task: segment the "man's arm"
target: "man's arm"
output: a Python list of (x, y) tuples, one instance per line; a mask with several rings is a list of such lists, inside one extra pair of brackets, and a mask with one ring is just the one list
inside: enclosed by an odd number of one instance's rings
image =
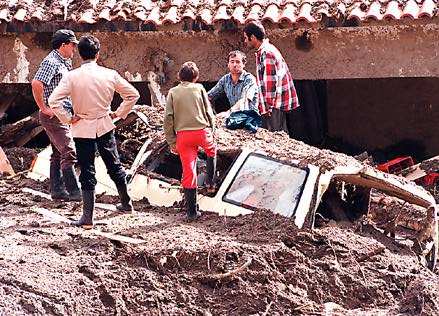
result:
[(258, 68), (258, 74), (260, 94), (259, 103), (260, 101), (260, 115), (270, 114), (275, 104), (277, 83), (277, 79), (276, 60), (274, 55), (264, 52), (260, 58), (260, 64)]
[(176, 134), (174, 128), (174, 117), (173, 104), (173, 100), (171, 92), (169, 92), (167, 96), (166, 108), (165, 112), (164, 123), (163, 128), (164, 126), (164, 131), (166, 139), (167, 142), (171, 149), (171, 150), (175, 152), (176, 142)]
[(245, 96), (247, 103), (248, 101), (249, 108), (259, 113), (258, 104), (258, 86), (256, 80), (256, 78), (252, 75), (248, 76), (245, 80), (245, 90), (244, 88), (245, 93), (244, 98)]
[(117, 71), (114, 71), (116, 80), (115, 91), (119, 93), (123, 100), (123, 101), (114, 113), (114, 116), (125, 119), (137, 101), (139, 99), (140, 95), (136, 88), (129, 83), (128, 81), (121, 77)]
[(49, 105), (53, 112), (63, 124), (71, 124), (73, 118), (70, 112), (66, 111), (63, 105), (63, 100), (71, 94), (69, 78), (68, 74), (65, 74), (58, 85), (55, 89), (50, 96), (48, 101)]
[(55, 116), (53, 112), (50, 108), (44, 101), (44, 85), (49, 85), (51, 81), (55, 75), (57, 71), (57, 66), (53, 64), (50, 60), (44, 59), (40, 65), (36, 73), (34, 78), (31, 83), (33, 96), (41, 112), (51, 117)]
[(33, 79), (31, 83), (32, 89), (32, 93), (35, 101), (41, 112), (50, 117), (54, 117), (54, 114), (50, 107), (47, 106), (44, 101), (44, 85), (41, 81)]
[(220, 78), (220, 79), (214, 87), (207, 92), (207, 93), (209, 100), (213, 100), (217, 98), (222, 93), (224, 93), (224, 88), (225, 76), (224, 76)]

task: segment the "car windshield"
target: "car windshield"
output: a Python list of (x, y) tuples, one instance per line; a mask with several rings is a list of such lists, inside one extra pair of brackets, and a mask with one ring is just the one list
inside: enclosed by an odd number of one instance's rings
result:
[(227, 191), (224, 197), (225, 201), (242, 206), (252, 207), (270, 210), (288, 217), (294, 215), (308, 172), (307, 170), (302, 169), (280, 162), (259, 154), (250, 154), (241, 167)]

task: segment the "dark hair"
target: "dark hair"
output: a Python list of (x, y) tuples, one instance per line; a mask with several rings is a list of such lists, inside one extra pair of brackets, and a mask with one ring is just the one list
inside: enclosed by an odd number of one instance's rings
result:
[(59, 49), (62, 45), (63, 44), (67, 44), (71, 41), (65, 40), (52, 40), (51, 45), (52, 43), (52, 49)]
[(196, 78), (198, 77), (199, 73), (198, 67), (197, 66), (194, 62), (190, 61), (188, 61), (183, 64), (180, 69), (178, 74), (180, 81), (186, 81), (191, 82)]
[(265, 29), (262, 24), (258, 21), (255, 21), (251, 22), (246, 25), (245, 26), (243, 30), (244, 32), (250, 40), (251, 35), (253, 35), (260, 41), (262, 41), (265, 37), (266, 39), (266, 34)]
[(237, 50), (230, 52), (228, 56), (228, 59), (232, 58), (230, 57), (235, 57), (240, 56), (243, 63), (246, 64), (246, 57), (245, 53), (242, 52), (238, 50)]
[(91, 35), (85, 35), (80, 38), (78, 45), (78, 51), (80, 55), (83, 60), (95, 59), (96, 56), (100, 49), (100, 44), (99, 40), (95, 37)]

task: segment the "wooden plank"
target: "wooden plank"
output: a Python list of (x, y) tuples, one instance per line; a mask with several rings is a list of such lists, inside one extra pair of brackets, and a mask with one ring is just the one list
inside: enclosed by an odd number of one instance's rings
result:
[(26, 187), (22, 189), (23, 192), (32, 194), (33, 195), (38, 196), (44, 198), (48, 200), (52, 200), (51, 196), (50, 195), (43, 192), (38, 191), (27, 187)]
[(100, 203), (95, 203), (95, 207), (105, 210), (112, 211), (117, 211), (116, 206), (114, 204)]
[(32, 210), (33, 211), (47, 218), (52, 222), (57, 223), (69, 223), (72, 221), (67, 218), (54, 212), (44, 208), (38, 207), (33, 207)]
[(35, 137), (41, 133), (44, 129), (42, 126), (37, 126), (28, 133), (24, 135), (16, 140), (15, 141), (15, 145), (18, 147), (24, 146), (26, 144)]
[[(109, 232), (104, 232), (94, 229), (89, 230), (84, 230), (82, 236), (86, 237), (87, 233), (98, 236), (104, 237), (108, 239), (127, 243), (136, 244), (141, 244), (146, 243), (146, 240), (134, 238), (113, 233)], [(52, 222), (57, 223), (65, 223), (70, 224), (72, 221), (65, 217), (50, 210), (44, 208), (38, 207), (32, 207), (31, 210), (47, 218)]]
[(31, 131), (40, 125), (38, 117), (38, 112), (34, 112), (33, 114), (27, 117), (12, 124), (7, 124), (3, 126), (0, 132), (0, 144), (15, 144), (16, 140), (24, 137)]
[[(51, 196), (50, 195), (43, 192), (42, 192), (29, 188), (26, 187), (21, 190), (26, 193), (27, 193), (44, 198), (48, 200), (52, 200)], [(102, 203), (95, 203), (95, 207), (106, 210), (113, 211), (117, 211), (116, 206), (112, 204)]]
[(147, 139), (144, 143), (136, 156), (136, 157), (128, 173), (130, 176), (128, 183), (131, 183), (138, 169), (151, 154), (152, 152), (151, 150), (145, 153), (147, 147), (151, 144), (152, 140), (153, 139)]
[(0, 148), (0, 173), (6, 173), (12, 176), (15, 175), (15, 172), (6, 155), (1, 147)]
[(418, 168), (411, 171), (405, 175), (404, 176), (405, 178), (409, 180), (414, 181), (426, 175), (427, 173), (423, 170), (421, 170), (418, 166)]

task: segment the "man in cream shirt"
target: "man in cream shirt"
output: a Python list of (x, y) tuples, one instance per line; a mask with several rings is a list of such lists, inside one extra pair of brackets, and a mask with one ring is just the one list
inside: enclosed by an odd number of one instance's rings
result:
[[(127, 192), (126, 174), (120, 162), (114, 135), (114, 126), (112, 119), (118, 117), (124, 120), (140, 96), (138, 91), (114, 70), (97, 65), (96, 61), (99, 57), (100, 43), (96, 37), (87, 34), (79, 39), (78, 50), (83, 62), (81, 66), (65, 75), (49, 98), (49, 105), (61, 122), (72, 125), (72, 132), (81, 171), (79, 179), (81, 184), (83, 204), (83, 216), (77, 221), (72, 222), (73, 225), (91, 229), (93, 225), (93, 218), (96, 180), (94, 163), (96, 147), (103, 160), (111, 179), (115, 182), (121, 201), (116, 207), (121, 211), (131, 212), (133, 208), (131, 200)], [(115, 90), (121, 95), (123, 101), (116, 111), (112, 112), (110, 107)], [(63, 108), (62, 102), (67, 96), (72, 98), (74, 116)]]

